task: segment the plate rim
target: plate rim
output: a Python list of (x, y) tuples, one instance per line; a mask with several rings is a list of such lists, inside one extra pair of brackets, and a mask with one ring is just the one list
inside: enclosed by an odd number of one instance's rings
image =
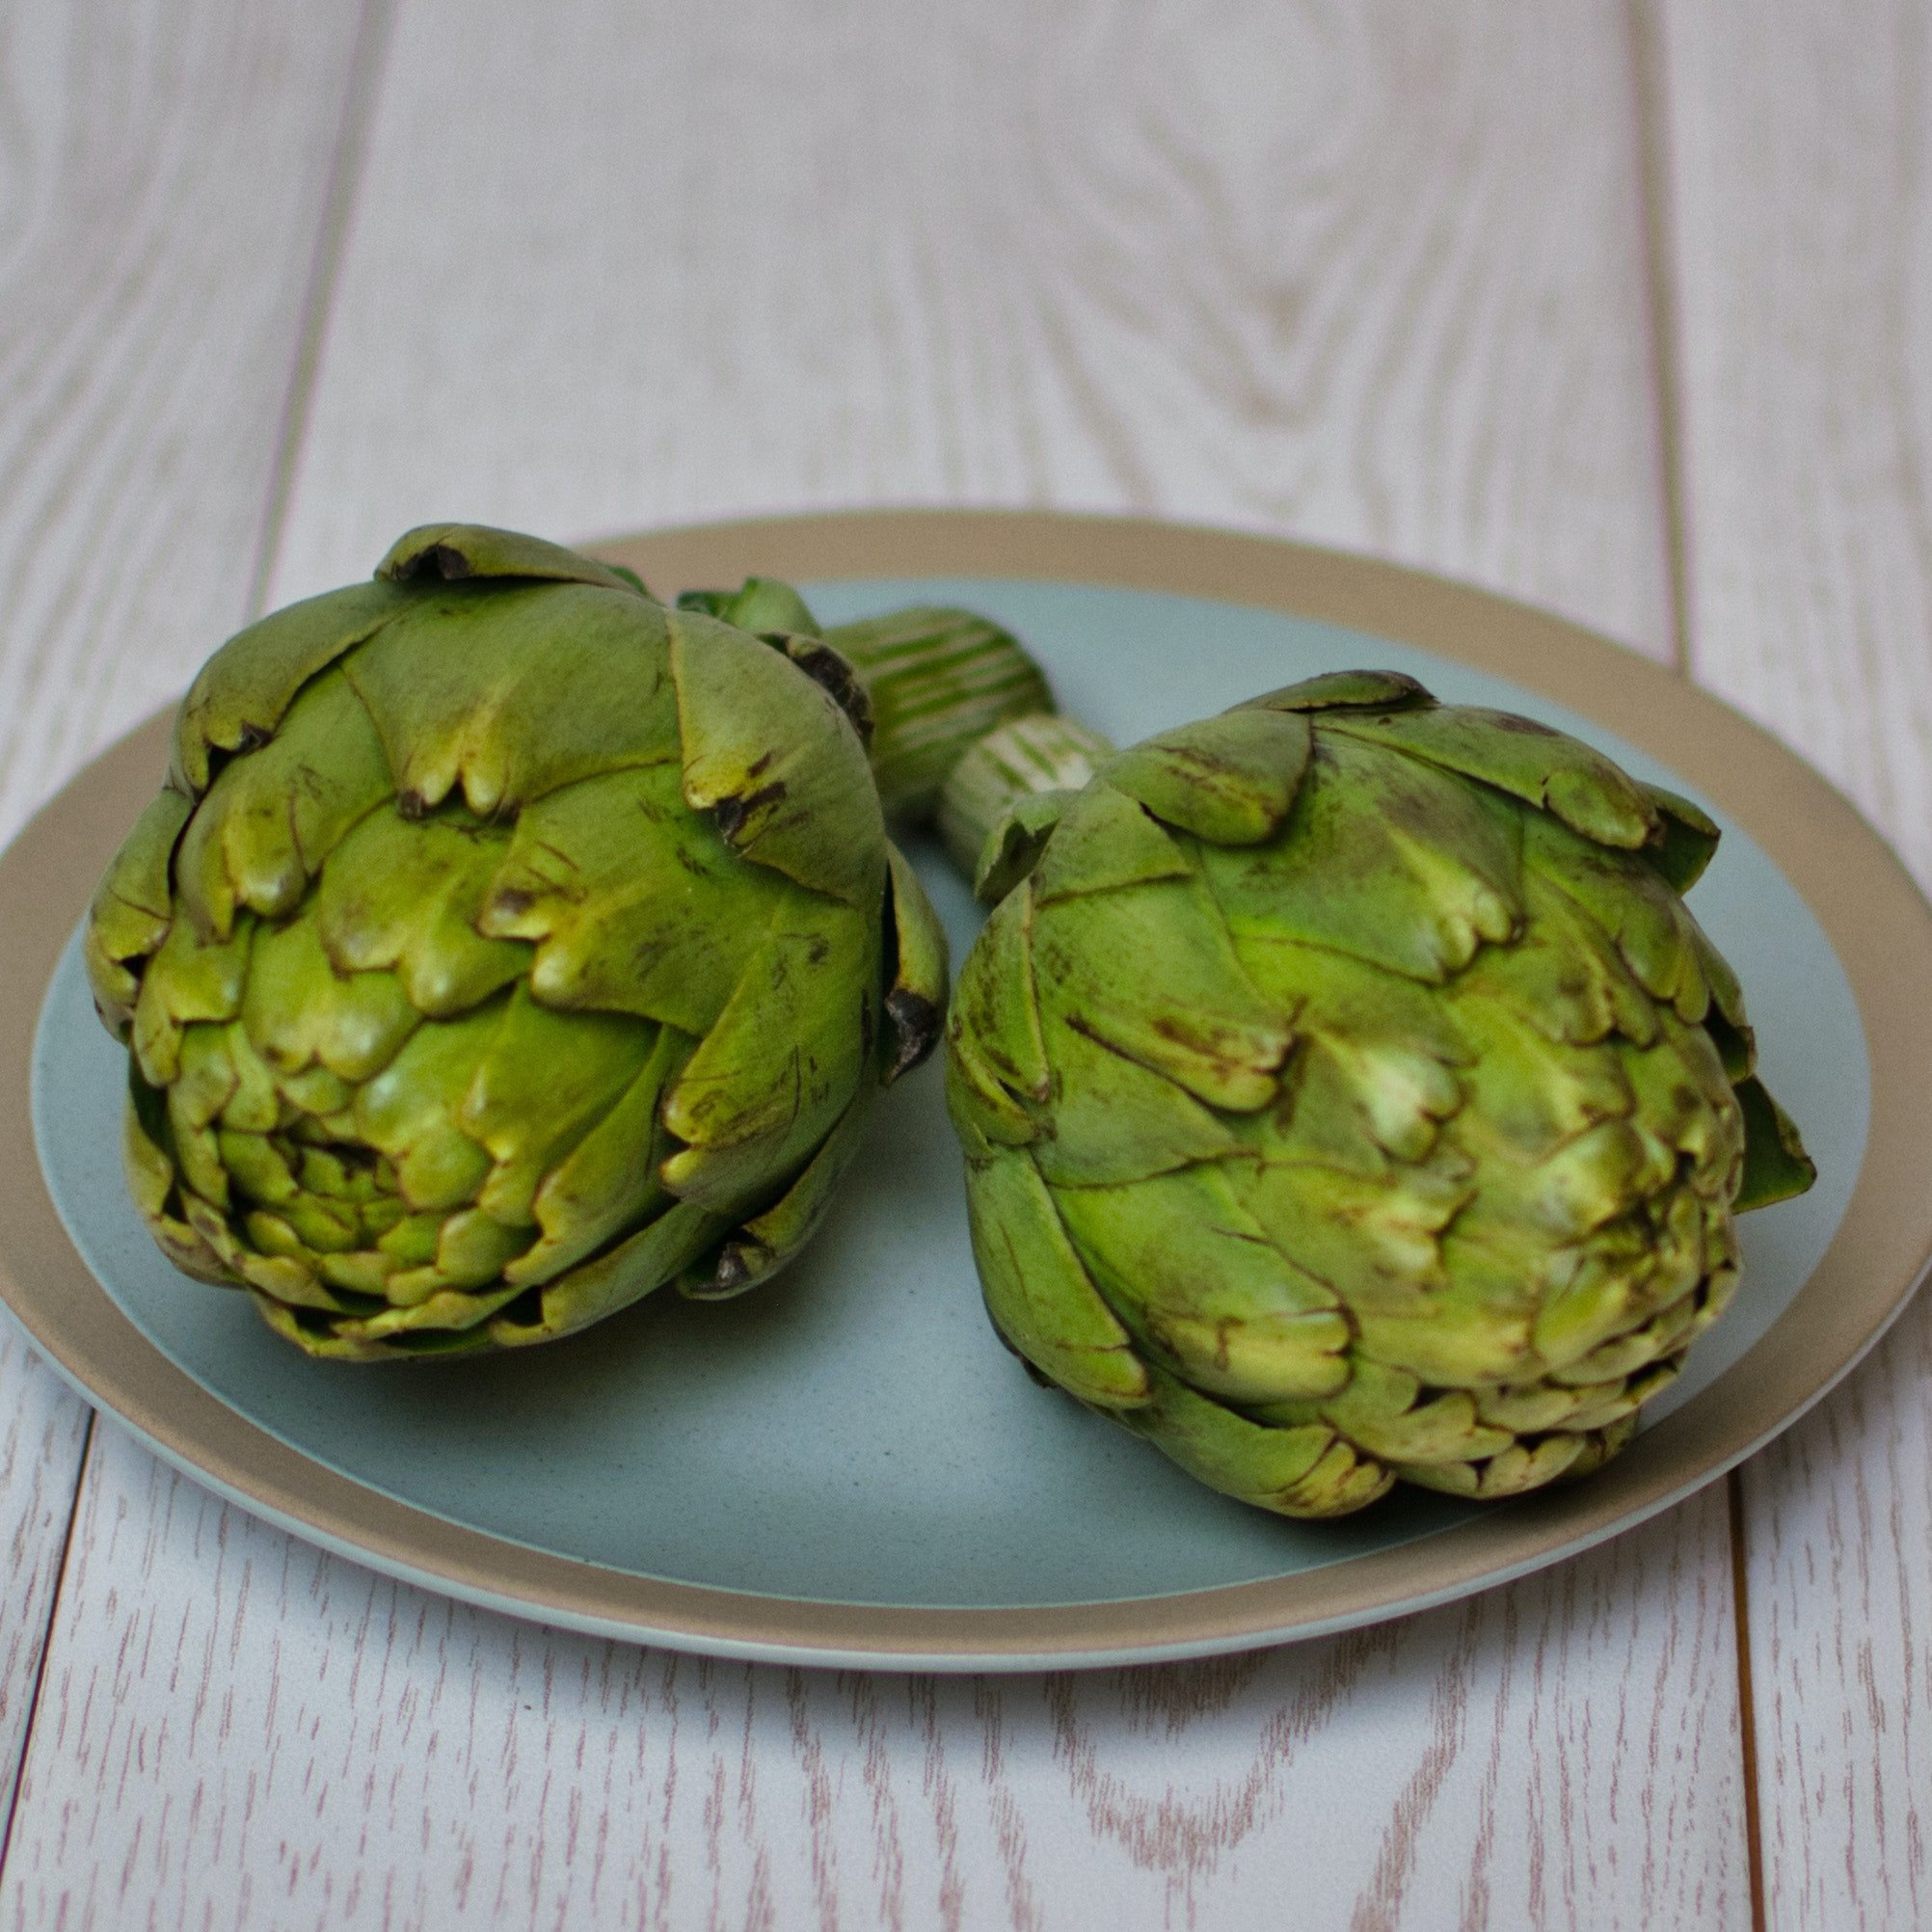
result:
[(589, 1633), (750, 1660), (871, 1669), (1018, 1671), (1153, 1662), (1313, 1638), (1459, 1598), (1549, 1566), (1648, 1519), (1728, 1471), (1813, 1406), (1876, 1344), (1932, 1264), (1932, 1191), (1915, 1190), (1915, 1149), (1932, 1140), (1932, 909), (1885, 841), (1828, 781), (1772, 736), (1672, 670), (1553, 612), (1381, 558), (1267, 537), (1135, 517), (938, 509), (852, 511), (704, 523), (584, 545), (659, 584), (730, 580), (756, 572), (793, 577), (987, 577), (1147, 590), (1282, 612), (1382, 635), (1504, 677), (1604, 726), (1686, 777), (1759, 843), (1811, 909), (1839, 956), (1865, 1029), (1873, 1096), (1865, 1154), (1850, 1202), (1823, 1258), (1774, 1326), (1696, 1400), (1649, 1430), (1584, 1487), (1537, 1494), (1462, 1526), (1294, 1575), (1191, 1592), (1079, 1604), (959, 1609), (845, 1603), (712, 1588), (632, 1575), (462, 1526), (327, 1468), (230, 1409), (149, 1343), (94, 1276), (66, 1234), (41, 1175), (28, 1106), (34, 1035), (46, 985), (96, 877), (155, 785), (174, 707), (93, 759), (28, 822), (0, 860), (0, 1297), (65, 1379), (174, 1466), (280, 1528), (403, 1580), (499, 1611)]

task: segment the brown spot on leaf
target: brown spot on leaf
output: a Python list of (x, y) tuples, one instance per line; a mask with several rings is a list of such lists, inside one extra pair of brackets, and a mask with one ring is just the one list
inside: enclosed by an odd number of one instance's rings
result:
[(873, 728), (873, 713), (870, 694), (856, 677), (850, 662), (834, 648), (818, 641), (780, 633), (764, 640), (785, 650), (794, 663), (826, 691), (840, 707), (863, 742), (870, 742)]
[(713, 817), (720, 833), (735, 845), (746, 822), (756, 814), (782, 801), (788, 793), (783, 780), (775, 780), (770, 784), (741, 797), (730, 796), (720, 800), (714, 808)]
[(894, 1058), (884, 1076), (888, 1084), (923, 1061), (929, 1055), (938, 1039), (943, 1016), (939, 1006), (924, 995), (905, 988), (895, 988), (886, 996), (885, 1008), (895, 1035)]

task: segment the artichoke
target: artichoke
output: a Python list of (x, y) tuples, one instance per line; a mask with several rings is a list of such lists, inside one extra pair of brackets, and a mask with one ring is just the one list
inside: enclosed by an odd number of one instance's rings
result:
[[(1024, 700), (990, 733), (976, 709), (920, 798), (994, 911), (960, 971), (947, 1029), (949, 1109), (965, 1152), (973, 1247), (993, 1324), (1034, 1372), (1146, 1439), (1213, 1489), (1289, 1516), (1335, 1516), (1364, 1507), (1399, 1480), (1465, 1497), (1501, 1498), (1595, 1468), (1630, 1439), (1641, 1405), (1668, 1383), (1737, 1284), (1735, 1213), (1804, 1191), (1814, 1176), (1796, 1131), (1758, 1080), (1738, 980), (1681, 902), (1718, 843), (1708, 816), (1570, 738), (1519, 716), (1440, 704), (1408, 676), (1369, 671), (1319, 677), (1114, 754), (1092, 734)], [(928, 698), (912, 709), (927, 740), (946, 738), (946, 628), (927, 612), (923, 653), (898, 619), (831, 633), (887, 715), (894, 679), (916, 673)], [(982, 624), (972, 644), (975, 687), (1019, 690), (1012, 639)]]
[(93, 900), (84, 954), (102, 1019), (131, 1048), (124, 1147), (132, 1194), (162, 1249), (191, 1275), (246, 1288), (271, 1326), (311, 1355), (356, 1359), (531, 1344), (581, 1328), (671, 1280), (694, 1298), (731, 1295), (775, 1273), (808, 1239), (847, 1163), (870, 1097), (932, 1044), (944, 998), (944, 938), (909, 869), (889, 844), (862, 745), (864, 700), (839, 657), (794, 622), (758, 637), (712, 614), (665, 608), (629, 575), (533, 538), (476, 527), (437, 525), (404, 536), (368, 581), (287, 607), (242, 631), (207, 662), (178, 711), (166, 787), (137, 823)]

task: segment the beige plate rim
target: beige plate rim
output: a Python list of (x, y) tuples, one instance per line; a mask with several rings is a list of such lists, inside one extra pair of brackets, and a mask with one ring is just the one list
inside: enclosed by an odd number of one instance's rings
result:
[(1682, 773), (1760, 842), (1812, 908), (1840, 955), (1867, 1032), (1873, 1106), (1866, 1157), (1843, 1222), (1812, 1276), (1774, 1328), (1695, 1402), (1666, 1418), (1585, 1485), (1526, 1499), (1455, 1530), (1287, 1578), (1154, 1597), (1042, 1608), (948, 1610), (845, 1604), (709, 1589), (627, 1575), (464, 1528), (339, 1476), (245, 1420), (170, 1362), (121, 1313), (71, 1247), (41, 1180), (27, 1108), (32, 1038), (42, 994), (91, 887), (155, 782), (167, 723), (154, 719), (88, 765), (0, 859), (0, 1294), (65, 1377), (163, 1456), (212, 1489), (305, 1538), (404, 1579), (540, 1622), (717, 1654), (796, 1663), (936, 1670), (1067, 1668), (1202, 1654), (1314, 1636), (1448, 1600), (1560, 1560), (1649, 1517), (1731, 1467), (1818, 1400), (1872, 1346), (1907, 1301), (1932, 1255), (1932, 1191), (1922, 1186), (1921, 1150), (1932, 1143), (1932, 911), (1883, 841), (1822, 778), (1765, 733), (1662, 667), (1553, 615), (1407, 567), (1282, 541), (1149, 521), (1029, 512), (880, 511), (735, 522), (608, 540), (589, 547), (662, 586), (733, 580), (755, 572), (792, 577), (1004, 577), (1140, 588), (1275, 609), (1380, 634), (1511, 679), (1586, 715)]

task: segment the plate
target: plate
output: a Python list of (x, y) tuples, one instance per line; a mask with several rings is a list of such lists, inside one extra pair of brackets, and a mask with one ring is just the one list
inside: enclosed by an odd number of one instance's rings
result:
[[(1329, 1632), (1471, 1593), (1574, 1553), (1640, 1521), (1721, 1474), (1818, 1399), (1895, 1316), (1932, 1253), (1932, 1197), (1919, 1175), (1932, 1123), (1932, 914), (1883, 844), (1820, 778), (1752, 725), (1662, 669), (1553, 617), (1415, 572), (1298, 546), (1151, 523), (1029, 515), (906, 512), (712, 526), (596, 546), (665, 591), (765, 572), (798, 579), (828, 621), (927, 601), (965, 603), (1013, 626), (1045, 660), (1067, 708), (1123, 741), (1318, 671), (1360, 664), (1409, 670), (1444, 698), (1517, 709), (1591, 739), (1643, 775), (1701, 798), (1726, 827), (1723, 848), (1690, 902), (1743, 979), (1769, 1083), (1798, 1119), (1822, 1173), (1811, 1194), (1744, 1220), (1744, 1286), (1627, 1453), (1585, 1483), (1490, 1508), (1410, 1491), (1338, 1524), (1293, 1524), (1210, 1494), (1122, 1431), (1028, 1382), (984, 1323), (965, 1237), (959, 1167), (930, 1065), (882, 1100), (859, 1171), (806, 1260), (765, 1290), (722, 1306), (657, 1297), (585, 1335), (528, 1354), (366, 1370), (308, 1361), (269, 1334), (243, 1300), (184, 1280), (159, 1257), (124, 1195), (117, 1155), (123, 1058), (94, 1019), (72, 939), (94, 879), (162, 775), (166, 721), (156, 719), (84, 770), (0, 861), (0, 1290), (40, 1345), (83, 1392), (175, 1465), (295, 1534), (416, 1583), (559, 1625), (733, 1656), (828, 1665), (955, 1670), (1087, 1666), (1205, 1654)], [(962, 953), (978, 913), (932, 853), (922, 865)]]

